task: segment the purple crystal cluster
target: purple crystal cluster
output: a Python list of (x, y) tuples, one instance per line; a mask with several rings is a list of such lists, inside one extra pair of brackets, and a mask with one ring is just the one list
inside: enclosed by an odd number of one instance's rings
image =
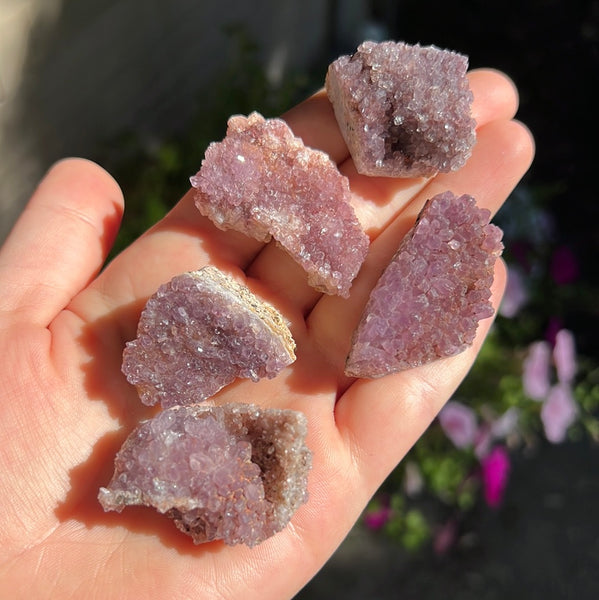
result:
[(363, 42), (352, 56), (341, 56), (329, 66), (326, 81), (326, 90), (333, 105), (336, 117), (358, 172), (366, 175), (404, 177), (427, 176), (460, 168), (468, 159), (475, 141), (475, 123), (471, 116), (472, 95), (466, 76), (468, 61), (464, 55), (430, 46), (426, 47), (388, 41), (379, 43)]
[[(121, 511), (128, 505), (145, 505), (166, 515), (197, 544), (220, 539), (230, 545), (242, 543), (252, 547), (284, 528), (307, 497), (307, 479), (312, 456), (305, 444), (308, 420), (302, 413), (243, 404), (208, 405), (201, 403), (237, 378), (271, 378), (295, 360), (295, 343), (280, 313), (213, 266), (174, 277), (149, 299), (138, 323), (137, 337), (124, 349), (122, 370), (145, 404), (160, 404), (163, 410), (131, 432), (116, 457), (114, 475), (97, 496), (105, 511)], [(237, 230), (266, 243), (273, 239), (306, 270), (308, 283), (320, 291), (345, 297), (367, 254), (369, 242), (351, 206), (349, 183), (326, 154), (306, 147), (283, 121), (254, 114), (230, 117), (226, 138), (209, 146), (199, 172), (191, 178), (198, 210), (222, 229)], [(489, 300), (495, 260), (502, 253), (501, 230), (489, 224), (490, 212), (477, 207), (473, 197), (445, 192), (429, 200), (372, 292), (354, 335), (346, 366), (348, 376), (377, 377), (456, 354), (473, 342), (479, 320), (494, 314)], [(364, 42), (353, 56), (342, 56), (328, 67), (326, 89), (358, 171), (364, 175), (421, 176), (458, 169), (468, 158), (475, 140), (466, 57), (449, 51), (391, 42)]]
[(159, 402), (163, 408), (200, 402), (211, 396), (238, 377), (256, 380), (265, 377), (271, 378), (295, 360), (295, 343), (281, 315), (271, 306), (261, 301), (247, 289), (212, 266), (196, 271), (179, 275), (160, 287), (147, 303), (139, 321), (136, 339), (127, 343), (123, 356), (122, 369), (130, 383), (135, 385), (143, 403), (153, 405)]
[(195, 201), (199, 211), (222, 229), (234, 229), (262, 241), (273, 239), (306, 270), (309, 284), (323, 292), (347, 297), (352, 282), (366, 256), (369, 241), (359, 224), (350, 202), (349, 183), (326, 154), (307, 147), (295, 136), (285, 122), (279, 119), (265, 119), (255, 112), (248, 116), (234, 116), (229, 119), (226, 137), (220, 142), (212, 143), (207, 150), (199, 172), (191, 178), (192, 185), (197, 189)]
[(230, 545), (242, 543), (252, 547), (285, 527), (298, 507), (306, 501), (307, 476), (311, 466), (311, 454), (304, 444), (308, 422), (303, 414), (289, 410), (265, 409), (243, 404), (229, 404), (221, 407), (201, 405), (175, 407), (162, 411), (154, 418), (141, 424), (131, 433), (116, 457), (114, 474), (109, 484), (100, 489), (99, 499), (104, 509), (118, 511), (129, 505), (150, 506), (172, 518), (179, 529), (192, 537), (196, 544), (219, 539)]
[(378, 377), (459, 353), (472, 344), (480, 320), (494, 315), (490, 299), (494, 265), (503, 248), (501, 230), (489, 223), (490, 211), (477, 207), (473, 198), (467, 195), (458, 196), (446, 191), (429, 200), (421, 212), (415, 225), (405, 238), (392, 260), (373, 289), (353, 338), (350, 352), (346, 364), (346, 374), (357, 377)]
[(137, 338), (125, 347), (122, 369), (146, 405), (160, 403), (165, 410), (139, 425), (129, 436), (116, 457), (114, 475), (107, 486), (101, 488), (98, 497), (105, 511), (121, 511), (128, 505), (150, 506), (173, 519), (178, 528), (192, 537), (196, 544), (219, 539), (230, 545), (242, 543), (254, 546), (285, 527), (298, 507), (307, 500), (307, 476), (311, 466), (311, 455), (305, 444), (307, 421), (302, 413), (289, 410), (263, 409), (253, 405), (229, 404), (218, 407), (198, 404), (238, 377), (252, 378), (274, 377), (281, 369), (295, 360), (293, 339), (281, 315), (271, 306), (261, 301), (246, 288), (212, 266), (176, 276), (149, 299), (139, 321)]

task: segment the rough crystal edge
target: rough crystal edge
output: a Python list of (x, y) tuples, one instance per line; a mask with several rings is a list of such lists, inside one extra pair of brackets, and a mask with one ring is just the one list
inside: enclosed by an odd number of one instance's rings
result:
[[(266, 244), (272, 240), (295, 260), (306, 272), (308, 284), (318, 291), (331, 295), (338, 295), (344, 298), (349, 297), (349, 290), (367, 254), (370, 239), (360, 228), (359, 222), (349, 200), (351, 194), (347, 177), (341, 174), (336, 164), (326, 152), (305, 145), (302, 139), (294, 134), (285, 120), (278, 118), (266, 118), (256, 111), (247, 116), (235, 114), (229, 117), (226, 137), (218, 142), (211, 142), (206, 152), (206, 157), (210, 150), (224, 142), (231, 132), (237, 133), (244, 132), (257, 124), (267, 122), (275, 124), (280, 130), (278, 139), (270, 130), (268, 133), (269, 139), (275, 139), (279, 146), (287, 146), (286, 150), (292, 149), (297, 155), (297, 161), (308, 162), (307, 156), (318, 164), (319, 169), (332, 169), (338, 174), (340, 183), (344, 191), (344, 203), (353, 215), (354, 228), (361, 236), (361, 240), (355, 240), (354, 251), (361, 251), (361, 262), (350, 276), (349, 282), (330, 282), (320, 266), (314, 263), (315, 269), (310, 269), (303, 258), (292, 251), (261, 224), (246, 224), (242, 226), (238, 223), (229, 223), (220, 210), (216, 210), (205, 199), (210, 197), (202, 190), (201, 171), (189, 178), (192, 186), (196, 190), (195, 204), (200, 213), (211, 220), (216, 227), (225, 231), (231, 229), (240, 232)], [(331, 269), (329, 264), (324, 270)]]
[[(466, 199), (472, 202), (476, 211), (487, 220), (487, 224), (483, 227), (485, 235), (484, 240), (496, 235), (499, 241), (495, 248), (487, 249), (489, 256), (488, 268), (491, 272), (496, 259), (500, 257), (504, 246), (501, 240), (502, 232), (500, 228), (489, 222), (492, 213), (487, 209), (478, 207), (473, 197), (466, 194), (455, 196), (450, 190), (438, 194), (432, 198), (428, 199), (419, 213), (414, 224), (403, 239), (388, 265), (383, 271), (378, 281), (384, 277), (386, 271), (396, 258), (410, 243), (419, 222), (426, 214), (427, 210), (431, 203), (443, 197), (457, 199)], [(405, 366), (392, 370), (378, 371), (368, 370), (360, 367), (359, 364), (353, 365), (352, 361), (355, 343), (362, 323), (369, 313), (370, 298), (366, 304), (357, 326), (353, 333), (349, 351), (345, 364), (344, 373), (349, 377), (373, 379), (383, 377), (387, 375), (433, 362), (442, 358), (446, 358), (452, 355), (440, 356), (421, 362), (406, 362)], [(496, 313), (488, 301), (489, 314), (480, 318), (490, 318)], [(467, 343), (454, 353), (459, 354), (473, 343)], [(378, 285), (377, 281), (370, 295), (372, 296)]]
[[(470, 151), (464, 153), (461, 162), (450, 168), (443, 169), (428, 165), (419, 161), (412, 167), (405, 167), (399, 168), (390, 161), (380, 161), (380, 164), (375, 164), (365, 158), (362, 154), (360, 140), (356, 141), (352, 138), (354, 129), (351, 116), (356, 110), (355, 106), (340, 84), (340, 76), (337, 72), (341, 60), (350, 59), (351, 55), (344, 55), (339, 57), (329, 65), (325, 79), (325, 90), (330, 101), (343, 138), (347, 145), (357, 170), (360, 174), (373, 177), (429, 177), (441, 172), (455, 171), (462, 167), (471, 155), (472, 148), (476, 142), (475, 129), (476, 121), (471, 117)], [(360, 44), (354, 54), (361, 52), (362, 48), (370, 45), (393, 44), (406, 47), (445, 53), (462, 60), (467, 71), (468, 61), (468, 56), (453, 50), (441, 48), (434, 45), (423, 46), (419, 44), (408, 44), (404, 42), (364, 42)], [(470, 95), (472, 103), (472, 91)]]
[[(252, 548), (285, 528), (299, 507), (308, 501), (307, 482), (312, 465), (312, 453), (305, 444), (308, 425), (307, 417), (304, 413), (289, 409), (262, 408), (252, 404), (230, 403), (219, 406), (203, 405), (173, 406), (165, 411), (194, 411), (195, 415), (205, 412), (237, 413), (248, 416), (250, 425), (258, 423), (261, 417), (279, 417), (288, 427), (290, 418), (297, 428), (290, 447), (280, 447), (275, 450), (274, 455), (280, 454), (294, 457), (295, 461), (293, 467), (269, 487), (264, 480), (266, 500), (272, 502), (271, 529), (265, 537), (258, 539), (246, 539), (241, 542)], [(207, 539), (185, 525), (181, 519), (186, 506), (168, 505), (157, 505), (152, 499), (151, 495), (139, 490), (111, 490), (110, 486), (123, 471), (118, 473), (116, 469), (108, 486), (100, 486), (97, 498), (105, 512), (115, 511), (119, 513), (127, 506), (144, 506), (151, 507), (172, 519), (179, 530), (191, 537), (196, 545), (216, 540), (217, 538)], [(117, 454), (115, 464), (120, 454), (136, 443), (136, 437), (142, 428), (153, 420), (143, 421), (130, 433)], [(264, 469), (265, 457), (254, 456), (255, 449), (252, 443), (252, 461), (260, 467), (263, 479), (269, 474)], [(251, 430), (246, 420), (243, 430), (237, 432), (238, 440), (250, 437)], [(275, 499), (271, 489), (275, 483), (282, 484), (282, 488)], [(269, 440), (263, 435), (259, 439), (262, 443), (277, 442)]]
[(276, 308), (267, 302), (259, 298), (244, 285), (236, 281), (231, 277), (226, 275), (214, 266), (208, 265), (201, 269), (188, 273), (193, 277), (199, 280), (209, 279), (217, 286), (228, 291), (243, 305), (263, 321), (264, 323), (281, 342), (289, 357), (289, 364), (295, 361), (296, 357), (295, 353), (296, 345), (285, 319)]
[[(206, 288), (213, 288), (214, 295), (226, 293), (233, 303), (242, 305), (245, 309), (255, 315), (273, 334), (279, 345), (287, 356), (286, 365), (293, 363), (296, 359), (295, 351), (296, 345), (290, 330), (280, 312), (270, 304), (256, 296), (245, 286), (239, 283), (213, 266), (208, 265), (198, 270), (184, 273), (174, 277), (163, 286), (169, 285), (177, 277), (185, 275), (197, 280), (204, 284)], [(128, 381), (134, 385), (144, 404), (151, 405), (161, 403), (164, 409), (174, 404), (164, 405), (154, 385), (132, 380), (127, 370), (127, 366), (138, 351), (139, 330), (138, 335), (134, 340), (127, 342), (124, 350), (121, 370), (125, 375)], [(223, 387), (234, 380), (234, 378), (203, 396), (197, 395), (193, 402), (201, 402), (214, 395)], [(188, 404), (193, 403), (179, 401), (175, 404)], [(144, 318), (142, 313), (140, 324)], [(269, 379), (275, 375), (268, 375)]]

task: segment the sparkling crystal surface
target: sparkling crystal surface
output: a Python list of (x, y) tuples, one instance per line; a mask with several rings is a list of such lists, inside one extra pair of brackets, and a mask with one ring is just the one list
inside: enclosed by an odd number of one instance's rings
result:
[(493, 316), (490, 298), (494, 264), (503, 249), (501, 229), (489, 223), (490, 211), (476, 207), (474, 198), (467, 195), (456, 197), (450, 192), (444, 192), (429, 200), (421, 212), (415, 225), (403, 240), (397, 252), (373, 289), (353, 338), (346, 366), (346, 374), (358, 377), (377, 377), (430, 362), (436, 359), (457, 354), (473, 343), (479, 320)]
[(264, 409), (245, 404), (229, 404), (220, 407), (203, 405), (178, 406), (162, 411), (154, 418), (141, 424), (129, 436), (116, 457), (114, 475), (107, 486), (100, 488), (98, 499), (105, 510), (121, 512), (128, 505), (150, 506), (172, 518), (179, 529), (192, 537), (195, 543), (222, 539), (228, 545), (241, 544), (254, 546), (285, 527), (294, 513), (307, 499), (307, 478), (311, 465), (311, 455), (304, 443), (307, 430), (307, 419), (302, 413), (290, 410)]
[(326, 293), (347, 296), (351, 285), (367, 253), (368, 238), (362, 230), (351, 205), (348, 179), (340, 174), (335, 164), (324, 153), (307, 147), (292, 132), (286, 123), (279, 119), (265, 119), (256, 112), (248, 116), (234, 116), (229, 119), (226, 137), (220, 142), (213, 142), (207, 150), (199, 172), (189, 180), (197, 190), (195, 200), (199, 211), (222, 229), (234, 229), (262, 241), (268, 241), (272, 238), (304, 268), (310, 285)]
[(400, 42), (363, 42), (352, 56), (341, 56), (329, 66), (326, 81), (326, 88), (343, 135), (359, 173), (374, 176), (427, 176), (460, 168), (466, 161), (475, 142), (474, 121), (471, 116), (472, 95), (466, 76), (468, 61), (466, 56), (431, 46), (410, 45)]
[(273, 378), (283, 368), (295, 360), (295, 344), (281, 315), (271, 306), (261, 301), (247, 289), (213, 267), (206, 267), (198, 271), (178, 275), (162, 286), (148, 301), (140, 317), (136, 339), (127, 343), (123, 356), (122, 370), (131, 384), (135, 385), (143, 403), (150, 405), (160, 402), (163, 408), (178, 404), (197, 403), (209, 397), (238, 377), (256, 380), (263, 377)]

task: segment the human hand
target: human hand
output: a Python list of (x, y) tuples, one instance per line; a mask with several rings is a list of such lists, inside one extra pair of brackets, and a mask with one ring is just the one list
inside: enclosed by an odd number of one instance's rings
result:
[[(474, 97), (473, 112), (477, 122), (477, 142), (470, 160), (460, 171), (426, 180), (369, 178), (356, 174), (328, 102), (322, 91), (283, 116), (307, 145), (325, 150), (349, 178), (356, 212), (373, 245), (347, 300), (320, 294), (307, 285), (303, 271), (274, 244), (262, 244), (236, 232), (218, 230), (195, 209), (191, 190), (165, 218), (117, 257), (98, 275), (119, 226), (124, 203), (118, 186), (106, 172), (90, 162), (74, 159), (59, 163), (47, 174), (0, 252), (0, 340), (4, 352), (0, 382), (0, 554), (0, 597), (31, 598), (288, 598), (298, 591), (334, 552), (382, 481), (421, 435), (469, 370), (490, 326), (490, 319), (481, 322), (474, 345), (460, 355), (375, 380), (350, 380), (342, 374), (350, 339), (370, 290), (427, 199), (444, 190), (468, 194), (495, 213), (527, 169), (534, 153), (530, 132), (512, 120), (518, 105), (516, 90), (506, 77), (494, 71), (475, 71), (469, 75)], [(104, 513), (97, 500), (98, 488), (110, 479), (117, 450), (138, 421), (151, 415), (119, 370), (124, 343), (135, 337), (138, 317), (149, 295), (174, 275), (212, 264), (246, 282), (252, 290), (277, 307), (289, 321), (297, 346), (297, 361), (272, 380), (235, 382), (217, 394), (215, 402), (243, 402), (302, 411), (309, 419), (308, 445), (313, 453), (313, 468), (309, 476), (309, 499), (283, 531), (252, 549), (215, 542), (196, 546), (167, 519), (147, 508), (129, 507), (122, 514)], [(497, 261), (492, 301), (497, 308), (505, 283), (505, 267)]]

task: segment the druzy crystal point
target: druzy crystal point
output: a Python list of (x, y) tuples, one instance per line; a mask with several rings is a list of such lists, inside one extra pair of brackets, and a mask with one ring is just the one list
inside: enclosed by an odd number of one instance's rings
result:
[(346, 297), (366, 255), (369, 241), (359, 224), (350, 202), (349, 182), (325, 153), (306, 147), (292, 132), (286, 123), (279, 119), (267, 119), (254, 112), (247, 117), (235, 115), (229, 119), (226, 137), (220, 142), (213, 142), (207, 150), (199, 172), (189, 180), (197, 190), (195, 200), (198, 210), (222, 229), (234, 229), (262, 241), (273, 239), (303, 267), (307, 274), (309, 284), (321, 291)]
[(308, 422), (302, 413), (290, 410), (262, 409), (252, 405), (229, 404), (221, 407), (198, 405), (174, 407), (161, 412), (151, 420), (143, 422), (129, 436), (116, 457), (114, 474), (108, 486), (100, 488), (98, 499), (106, 511), (122, 511), (127, 505), (143, 505), (151, 507), (173, 519), (178, 528), (192, 537), (196, 544), (219, 539), (230, 545), (239, 544), (256, 545), (284, 528), (294, 513), (307, 499), (307, 478), (311, 465), (311, 454), (304, 444)]
[(461, 352), (473, 342), (479, 320), (492, 316), (494, 311), (490, 302), (494, 265), (503, 248), (501, 229), (489, 223), (490, 211), (476, 207), (474, 198), (467, 195), (457, 197), (446, 191), (429, 200), (421, 212), (415, 225), (403, 240), (397, 252), (373, 289), (354, 335), (346, 366), (346, 374), (357, 377), (377, 377), (420, 365)]
[(380, 43), (364, 42), (352, 56), (341, 56), (329, 66), (326, 81), (326, 89), (333, 106), (337, 120), (358, 172), (366, 175), (404, 177), (426, 176), (458, 169), (465, 163), (475, 142), (475, 123), (471, 116), (472, 94), (466, 76), (468, 61), (466, 56), (431, 46), (422, 46), (389, 41)]
[(148, 301), (139, 320), (136, 339), (127, 343), (123, 356), (122, 370), (131, 384), (135, 385), (143, 403), (150, 405), (160, 402), (163, 407), (196, 403), (209, 397), (238, 377), (256, 380), (265, 377), (272, 378), (295, 360), (293, 338), (281, 315), (273, 307), (259, 299), (246, 288), (210, 265), (198, 271), (181, 274), (162, 286)]

